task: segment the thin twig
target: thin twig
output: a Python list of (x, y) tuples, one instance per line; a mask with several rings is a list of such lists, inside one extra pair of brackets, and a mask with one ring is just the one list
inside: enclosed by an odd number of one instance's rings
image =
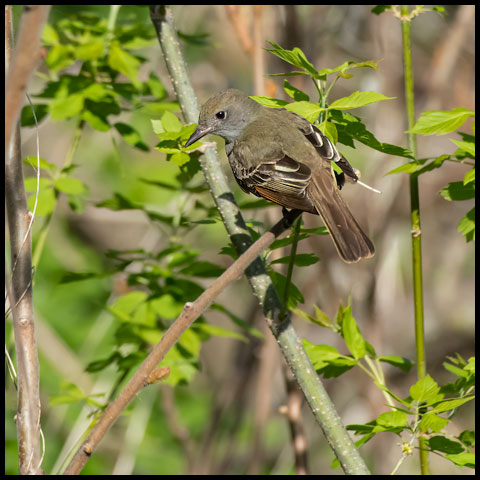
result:
[(165, 333), (160, 341), (142, 363), (134, 375), (116, 398), (108, 407), (65, 471), (64, 474), (78, 474), (105, 434), (128, 405), (133, 400), (140, 390), (148, 384), (148, 379), (151, 373), (174, 345), (180, 337), (230, 283), (239, 278), (257, 256), (261, 254), (272, 242), (275, 238), (291, 225), (292, 217), (287, 217), (278, 222), (272, 229), (261, 237), (243, 254), (206, 290), (193, 302), (186, 304), (183, 311)]

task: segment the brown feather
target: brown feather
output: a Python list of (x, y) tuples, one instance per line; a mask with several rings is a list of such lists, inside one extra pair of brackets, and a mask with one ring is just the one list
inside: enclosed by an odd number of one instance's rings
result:
[(314, 175), (307, 189), (308, 196), (312, 201), (323, 220), (332, 238), (340, 257), (345, 261), (349, 263), (357, 262), (362, 258), (368, 258), (374, 255), (375, 251), (373, 244), (363, 231), (353, 216), (336, 187), (332, 188), (330, 184), (326, 184), (324, 175)]

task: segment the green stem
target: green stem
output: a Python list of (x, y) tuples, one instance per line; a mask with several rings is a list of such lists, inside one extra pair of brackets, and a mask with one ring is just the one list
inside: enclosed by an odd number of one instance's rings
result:
[[(38, 233), (32, 260), (32, 265), (37, 267), (46, 242), (53, 215), (58, 199), (58, 195), (56, 195), (55, 204), (50, 214), (45, 219)], [(81, 136), (84, 122), (82, 119), (77, 126), (71, 145), (67, 153), (62, 170), (71, 165), (75, 154), (78, 148), (78, 146)], [(54, 179), (55, 180), (62, 174), (60, 169)]]
[(108, 32), (106, 37), (107, 41), (107, 49), (109, 49), (111, 41), (113, 40), (114, 36), (114, 30), (116, 22), (121, 5), (110, 5), (110, 9), (109, 14), (107, 25), (107, 32)]
[[(422, 270), (420, 213), (418, 178), (416, 174), (410, 174), (411, 225), (412, 247), (412, 262), (413, 284), (416, 346), (417, 370), (417, 377), (420, 379), (426, 376), (426, 363), (424, 329)], [(401, 22), (404, 65), (406, 106), (408, 123), (408, 130), (412, 129), (415, 123), (415, 114), (412, 61), (410, 39), (410, 23), (408, 5), (402, 5), (401, 10), (402, 18)], [(419, 438), (421, 474), (429, 474), (428, 453), (425, 448), (425, 443), (423, 437)], [(409, 132), (408, 137), (409, 147), (416, 159), (417, 154), (416, 135)]]
[(283, 319), (288, 309), (288, 303), (289, 289), (291, 282), (295, 260), (301, 223), (301, 215), (295, 221), (292, 228), (293, 234), (293, 240), (290, 253), (290, 257), (289, 262), (286, 279), (285, 287), (283, 297), (283, 302), (282, 309), (280, 314), (280, 318)]

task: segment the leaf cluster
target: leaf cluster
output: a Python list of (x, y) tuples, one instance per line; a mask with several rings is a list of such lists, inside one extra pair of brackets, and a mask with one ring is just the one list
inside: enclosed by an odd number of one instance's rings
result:
[(363, 445), (380, 432), (394, 433), (403, 439), (409, 435), (409, 441), (403, 440), (402, 451), (403, 456), (411, 453), (411, 446), (417, 436), (422, 435), (428, 439), (427, 445), (431, 452), (441, 455), (458, 466), (474, 467), (475, 462), (472, 450), (474, 433), (468, 430), (463, 431), (453, 439), (445, 429), (460, 406), (474, 399), (473, 391), (475, 380), (475, 360), (471, 357), (467, 362), (458, 355), (444, 363), (444, 367), (457, 378), (455, 382), (441, 386), (428, 374), (410, 387), (408, 396), (402, 398), (391, 390), (385, 383), (382, 364), (388, 364), (405, 372), (409, 371), (413, 364), (409, 359), (395, 355), (378, 355), (372, 345), (364, 338), (352, 313), (350, 305), (346, 307), (340, 306), (336, 316), (333, 320), (315, 305), (315, 315), (311, 315), (297, 308), (292, 310), (297, 316), (324, 328), (328, 328), (337, 333), (343, 338), (348, 354), (342, 354), (334, 346), (323, 344), (316, 345), (304, 339), (302, 343), (317, 372), (326, 378), (337, 377), (355, 367), (361, 368), (384, 394), (390, 408), (388, 412), (381, 413), (378, 417), (364, 424), (348, 425), (347, 429), (351, 430), (362, 437), (356, 442), (357, 447)]

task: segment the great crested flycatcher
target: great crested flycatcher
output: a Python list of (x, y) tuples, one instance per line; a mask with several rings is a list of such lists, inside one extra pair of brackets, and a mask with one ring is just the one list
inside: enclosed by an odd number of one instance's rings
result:
[(225, 148), (236, 181), (244, 191), (269, 200), (288, 208), (297, 209), (321, 216), (342, 259), (349, 263), (374, 255), (374, 246), (358, 224), (339, 193), (344, 181), (344, 174), (339, 175), (334, 172), (330, 162), (334, 161), (346, 175), (357, 181), (358, 177), (348, 162), (336, 149), (330, 140), (315, 126), (299, 115), (284, 109), (269, 108), (259, 104), (237, 89), (228, 89), (209, 99), (202, 107), (197, 128), (184, 146), (188, 146), (209, 133), (223, 137), (226, 143)]

